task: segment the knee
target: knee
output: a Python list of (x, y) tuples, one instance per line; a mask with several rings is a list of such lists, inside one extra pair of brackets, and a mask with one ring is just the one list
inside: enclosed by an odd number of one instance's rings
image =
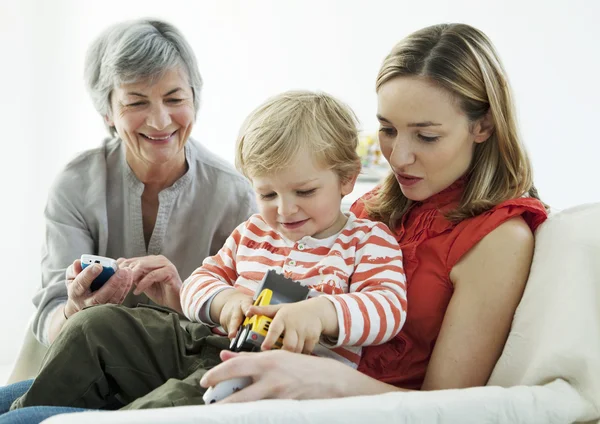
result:
[(91, 307), (80, 311), (72, 316), (67, 322), (61, 333), (73, 337), (81, 336), (85, 337), (91, 334), (98, 335), (105, 333), (110, 334), (121, 325), (125, 318), (122, 309), (125, 308), (119, 305), (106, 304)]

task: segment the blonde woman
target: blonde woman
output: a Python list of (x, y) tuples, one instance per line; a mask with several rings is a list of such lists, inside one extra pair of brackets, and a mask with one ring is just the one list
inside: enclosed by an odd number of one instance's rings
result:
[(236, 402), (270, 398), (325, 398), (374, 394), (406, 389), (425, 390), (469, 387), (485, 385), (502, 350), (529, 273), (534, 245), (533, 231), (547, 218), (545, 205), (539, 200), (533, 184), (531, 166), (518, 134), (508, 81), (499, 59), (489, 39), (479, 30), (464, 24), (433, 25), (413, 33), (397, 44), (384, 61), (377, 79), (379, 134), (382, 152), (392, 171), (384, 182), (353, 205), (352, 211), (360, 218), (367, 217), (385, 222), (393, 231), (403, 251), (409, 302), (407, 321), (399, 335), (384, 345), (364, 347), (358, 372), (328, 359), (297, 355), (282, 350), (250, 354), (220, 353), (224, 363), (206, 373), (200, 384), (208, 387), (234, 377), (251, 377), (254, 383), (223, 401)]

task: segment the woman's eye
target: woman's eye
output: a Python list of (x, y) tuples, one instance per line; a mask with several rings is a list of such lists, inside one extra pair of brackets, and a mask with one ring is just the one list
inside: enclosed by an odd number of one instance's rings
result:
[(395, 135), (395, 129), (387, 127), (381, 127), (379, 130), (380, 134), (384, 134), (382, 135), (387, 136), (391, 137)]
[(270, 193), (266, 194), (260, 194), (260, 198), (264, 200), (269, 200), (275, 198), (276, 194), (277, 193)]
[(309, 190), (297, 191), (297, 194), (300, 196), (309, 196), (315, 193), (316, 191), (316, 189), (311, 189)]
[(421, 134), (417, 134), (418, 138), (423, 141), (429, 143), (437, 141), (440, 137), (438, 136), (426, 136)]
[(127, 104), (128, 107), (134, 107), (141, 106), (145, 104), (145, 102), (135, 102), (133, 103)]
[(178, 104), (182, 102), (184, 100), (182, 99), (177, 99), (173, 98), (171, 99), (167, 99), (167, 102), (173, 104)]

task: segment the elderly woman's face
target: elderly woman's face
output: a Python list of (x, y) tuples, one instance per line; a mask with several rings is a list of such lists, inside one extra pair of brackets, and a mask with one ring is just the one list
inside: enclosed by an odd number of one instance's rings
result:
[(182, 159), (183, 148), (192, 130), (195, 115), (192, 89), (189, 84), (186, 72), (177, 67), (164, 73), (163, 77), (154, 81), (151, 85), (146, 81), (121, 85), (113, 90), (111, 96), (112, 112), (106, 119), (108, 124), (115, 127), (117, 132), (126, 145), (128, 152), (128, 160), (133, 167), (139, 163), (158, 165), (165, 164)]

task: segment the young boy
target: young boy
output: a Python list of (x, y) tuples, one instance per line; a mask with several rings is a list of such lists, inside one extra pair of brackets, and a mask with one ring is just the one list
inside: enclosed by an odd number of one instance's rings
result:
[[(230, 344), (227, 338), (214, 335), (211, 329), (220, 325), (232, 338), (246, 315), (265, 314), (274, 317), (261, 348), (269, 349), (283, 332), (283, 349), (334, 358), (356, 367), (360, 358), (360, 346), (387, 342), (400, 331), (406, 316), (406, 286), (400, 249), (392, 234), (384, 225), (345, 214), (340, 210), (342, 197), (351, 192), (360, 171), (360, 162), (356, 152), (357, 132), (354, 116), (346, 106), (328, 95), (308, 92), (288, 92), (270, 99), (251, 114), (242, 128), (237, 147), (237, 167), (252, 181), (261, 212), (238, 226), (217, 255), (208, 258), (182, 285), (181, 302), (184, 313), (193, 322), (180, 325), (178, 314), (158, 308), (103, 305), (83, 310), (74, 316), (51, 347), (41, 371), (28, 392), (13, 404), (13, 408), (37, 405), (56, 405), (102, 409), (123, 405), (130, 409), (201, 404), (204, 390), (198, 383), (204, 372), (220, 362), (219, 352)], [(275, 270), (310, 288), (309, 300), (260, 308), (252, 306), (252, 299), (260, 281), (269, 270)]]
[[(404, 323), (406, 307), (405, 283), (400, 250), (392, 234), (384, 225), (344, 214), (340, 209), (343, 196), (351, 193), (360, 170), (360, 161), (356, 152), (357, 131), (352, 112), (344, 104), (325, 94), (298, 91), (284, 93), (269, 100), (251, 114), (242, 128), (237, 147), (236, 166), (253, 184), (260, 212), (238, 226), (215, 257), (207, 258), (183, 285), (181, 298), (183, 311), (190, 320), (213, 326), (220, 324), (232, 338), (244, 317), (255, 313), (275, 316), (262, 347), (269, 350), (280, 334), (284, 332), (283, 349), (332, 357), (356, 367), (360, 358), (360, 346), (383, 343), (396, 335)], [(260, 309), (250, 305), (258, 284), (268, 270), (275, 270), (311, 288), (310, 300)]]

